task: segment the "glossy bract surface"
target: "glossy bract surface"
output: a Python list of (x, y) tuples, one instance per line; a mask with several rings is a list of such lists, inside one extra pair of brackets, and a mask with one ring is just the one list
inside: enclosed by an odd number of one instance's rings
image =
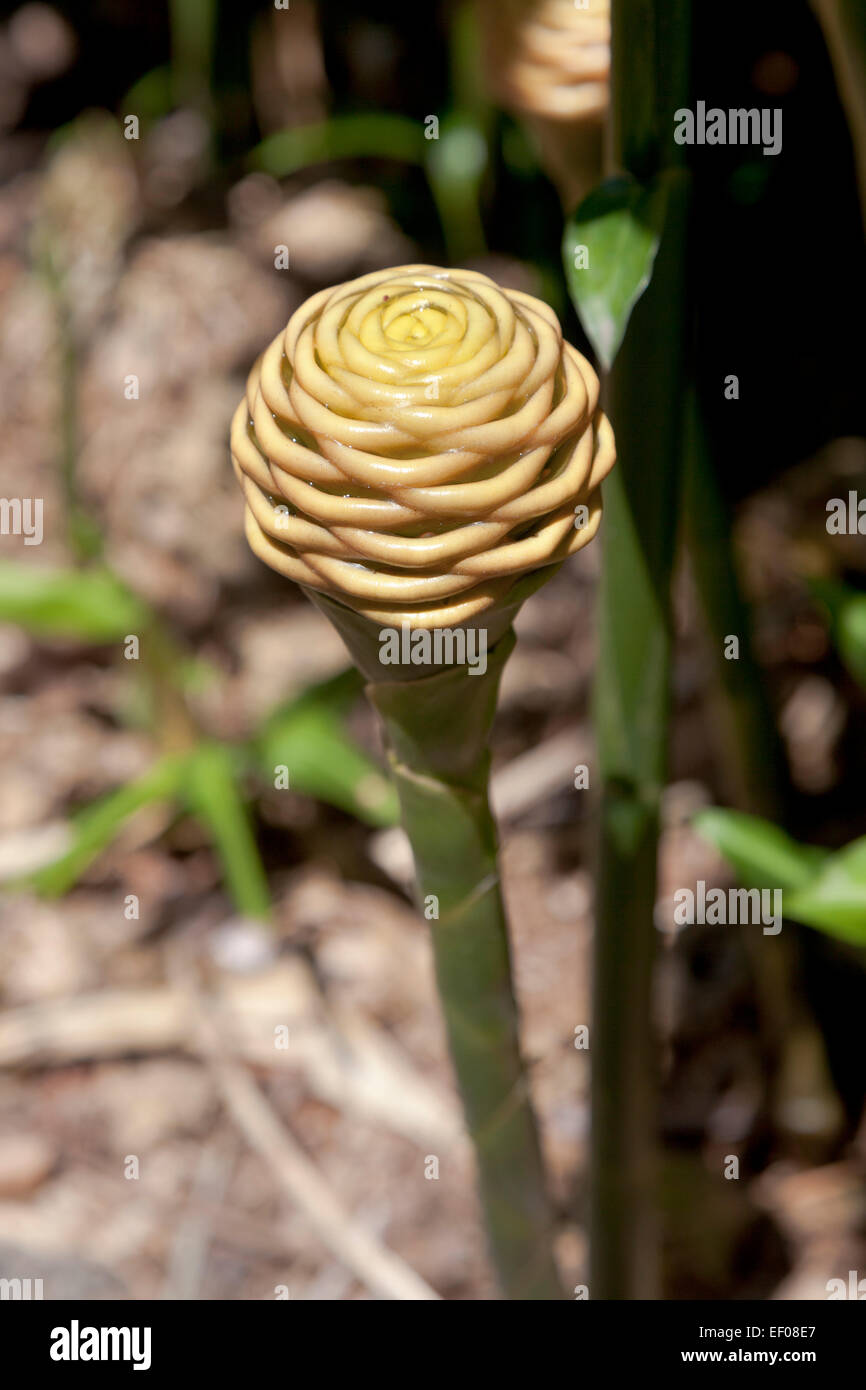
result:
[(546, 304), (522, 292), (502, 289), (481, 273), (419, 265), (376, 272), (312, 296), (255, 364), (232, 426), (232, 456), (247, 501), (247, 537), (262, 560), (302, 585), (325, 593), (377, 621), (406, 618), (417, 626), (443, 626), (474, 619), (507, 596), (517, 577), (558, 562), (592, 538), (601, 518), (600, 482), (615, 461), (612, 432), (598, 405), (599, 384), (590, 364), (563, 339), (557, 317)]

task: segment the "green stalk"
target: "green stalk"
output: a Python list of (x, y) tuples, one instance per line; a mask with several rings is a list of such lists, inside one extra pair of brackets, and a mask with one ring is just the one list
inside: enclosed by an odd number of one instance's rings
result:
[(454, 1068), (477, 1161), (478, 1184), (492, 1257), (504, 1295), (513, 1300), (558, 1300), (564, 1297), (551, 1252), (555, 1218), (546, 1190), (542, 1158), (526, 1072), (520, 1055), (518, 1013), (512, 986), (508, 932), (499, 879), (496, 830), (488, 802), (489, 753), (487, 749), (502, 669), (515, 643), (511, 622), (521, 599), (548, 576), (532, 576), (520, 586), (520, 598), (490, 621), (486, 672), (472, 675), (466, 666), (444, 667), (431, 677), (423, 667), (379, 665), (379, 627), (320, 594), (307, 593), (337, 627), (368, 683), (367, 693), (382, 719), (404, 826), (413, 847), (420, 906), (430, 924), (437, 979)]
[(509, 944), (497, 862), (497, 839), (487, 794), (489, 756), (484, 749), (493, 718), (501, 668), (515, 641), (510, 635), (499, 643), (486, 676), (470, 677), (464, 670), (447, 671), (423, 681), (423, 690), (397, 683), (370, 686), (367, 691), (383, 720), (389, 745), (389, 759), (400, 801), (403, 824), (414, 847), (418, 892), (424, 905), (434, 901), (438, 916), (430, 921), (437, 979), (453, 1060), (478, 1165), (480, 1190), (494, 1258), (504, 1291), (511, 1299), (550, 1299), (562, 1297), (551, 1256), (552, 1214), (545, 1194), (541, 1155), (519, 1049), (517, 1011), (512, 989)]
[[(656, 1071), (651, 1022), (651, 994), (660, 798), (665, 779), (672, 638), (670, 588), (675, 549), (684, 384), (685, 256), (688, 199), (686, 178), (671, 178), (665, 226), (649, 289), (637, 304), (610, 377), (608, 402), (618, 446), (618, 465), (605, 484), (604, 556), (599, 602), (599, 653), (596, 692), (596, 715), (602, 794), (593, 985), (590, 1294), (595, 1299), (653, 1298), (658, 1290), (654, 1176)], [(682, 164), (681, 151), (673, 143), (673, 111), (688, 102), (690, 0), (618, 0), (613, 9), (613, 167), (645, 181)]]
[(81, 503), (76, 473), (80, 441), (78, 402), (78, 355), (64, 275), (64, 253), (59, 233), (44, 216), (37, 225), (35, 239), (35, 259), (53, 301), (58, 338), (60, 397), (58, 429), (60, 441), (60, 478), (68, 546), (76, 563), (83, 564), (100, 556), (103, 548), (100, 533)]
[(173, 101), (177, 107), (189, 106), (197, 110), (210, 122), (214, 113), (213, 80), (212, 73), (218, 15), (217, 0), (170, 0), (169, 9), (171, 36), (171, 72)]
[(457, 265), (474, 256), (481, 256), (488, 251), (481, 212), (483, 184), (488, 164), (492, 111), (485, 97), (476, 8), (473, 3), (462, 3), (454, 12), (449, 33), (452, 109), (442, 120), (439, 140), (428, 142), (426, 165), (428, 181), (438, 212), (449, 260)]

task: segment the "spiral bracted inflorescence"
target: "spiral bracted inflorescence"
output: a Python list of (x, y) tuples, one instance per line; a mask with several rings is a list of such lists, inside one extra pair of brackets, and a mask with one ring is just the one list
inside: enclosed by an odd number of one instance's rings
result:
[(593, 537), (601, 517), (600, 483), (615, 461), (612, 431), (598, 408), (599, 381), (587, 361), (563, 340), (557, 317), (548, 306), (529, 295), (500, 287), (478, 272), (411, 266), (376, 272), (315, 295), (302, 306), (254, 366), (231, 430), (235, 471), (246, 493), (247, 538), (258, 557), (299, 584), (327, 594), (377, 622), (408, 620), (416, 627), (445, 627), (473, 620), (507, 597), (518, 576), (561, 561)]
[(520, 113), (565, 121), (588, 120), (601, 118), (607, 109), (610, 59), (610, 0), (588, 0), (579, 8), (573, 0), (481, 0), (488, 71), (493, 89), (504, 106)]

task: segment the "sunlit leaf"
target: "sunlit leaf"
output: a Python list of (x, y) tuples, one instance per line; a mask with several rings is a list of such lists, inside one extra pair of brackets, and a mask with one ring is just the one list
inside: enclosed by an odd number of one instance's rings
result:
[(696, 828), (724, 855), (745, 887), (782, 888), (784, 916), (856, 945), (866, 945), (866, 836), (836, 852), (797, 843), (776, 826), (753, 816), (716, 808), (699, 813), (695, 820)]
[(207, 742), (200, 745), (188, 761), (182, 792), (186, 805), (208, 830), (225, 875), (228, 890), (239, 913), (245, 917), (265, 919), (269, 916), (271, 904), (267, 878), (258, 850), (240, 781), (243, 770), (235, 750), (216, 743)]
[(666, 186), (662, 181), (646, 188), (632, 178), (622, 176), (609, 179), (590, 193), (566, 222), (562, 246), (563, 260), (569, 291), (577, 313), (600, 362), (607, 370), (611, 367), (624, 336), (633, 308), (649, 284), (662, 232), (666, 205)]
[(829, 857), (829, 851), (798, 843), (777, 826), (759, 817), (720, 808), (711, 808), (698, 813), (694, 820), (695, 827), (729, 862), (744, 886), (788, 890), (804, 888), (812, 881)]
[(90, 865), (117, 837), (125, 824), (141, 809), (154, 803), (170, 801), (176, 796), (185, 772), (185, 759), (176, 757), (167, 757), (157, 762), (141, 777), (94, 802), (76, 814), (72, 822), (73, 841), (69, 850), (60, 858), (27, 879), (45, 897), (59, 897), (71, 889)]
[(866, 946), (866, 837), (862, 837), (827, 858), (821, 869), (811, 882), (789, 897), (784, 896), (784, 911), (786, 916), (854, 944)]
[(369, 824), (380, 826), (394, 824), (399, 817), (396, 794), (386, 774), (346, 732), (342, 720), (362, 688), (362, 681), (353, 669), (305, 693), (299, 699), (271, 715), (256, 740), (257, 761), (264, 778), (273, 785), (276, 768), (287, 768), (290, 788), (336, 806)]
[(12, 622), (37, 635), (52, 637), (72, 637), (94, 642), (119, 640), (131, 632), (140, 633), (147, 620), (146, 609), (115, 576), (105, 569), (57, 570), (10, 562), (0, 565), (0, 621)]

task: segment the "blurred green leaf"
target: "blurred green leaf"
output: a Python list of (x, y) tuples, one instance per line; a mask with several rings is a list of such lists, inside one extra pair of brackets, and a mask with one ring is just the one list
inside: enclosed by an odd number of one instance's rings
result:
[(123, 113), (136, 113), (143, 125), (160, 119), (168, 114), (172, 109), (173, 102), (172, 91), (172, 70), (167, 64), (152, 69), (139, 78), (126, 93), (118, 108)]
[(264, 919), (269, 918), (271, 903), (267, 877), (259, 854), (241, 785), (242, 765), (235, 749), (207, 741), (200, 745), (188, 760), (182, 794), (189, 809), (208, 830), (223, 868), (228, 888), (238, 912), (246, 917)]
[(807, 887), (829, 858), (829, 851), (798, 843), (777, 826), (757, 816), (719, 808), (710, 808), (699, 813), (694, 819), (695, 828), (721, 852), (731, 865), (745, 887), (774, 888), (797, 890)]
[(819, 872), (810, 883), (783, 900), (785, 915), (853, 944), (866, 946), (866, 837), (862, 837), (827, 858)]
[(562, 246), (563, 261), (569, 291), (577, 313), (600, 362), (609, 371), (622, 342), (633, 308), (649, 284), (664, 224), (668, 183), (659, 181), (646, 188), (629, 176), (618, 176), (607, 180), (590, 193), (566, 222)]
[(50, 898), (58, 897), (70, 890), (97, 856), (115, 840), (125, 823), (142, 808), (155, 802), (171, 800), (176, 796), (185, 770), (185, 758), (167, 757), (155, 763), (143, 776), (111, 793), (78, 812), (72, 822), (73, 846), (58, 860), (35, 873), (28, 880), (40, 894)]
[(852, 677), (866, 690), (866, 593), (849, 587), (834, 580), (813, 579), (809, 583), (810, 591), (825, 607), (829, 613), (832, 637), (842, 660)]
[(349, 666), (334, 676), (311, 685), (272, 712), (268, 721), (294, 713), (298, 714), (314, 710), (327, 713), (336, 718), (345, 718), (363, 692), (364, 684), (362, 676), (354, 666)]
[(188, 655), (181, 651), (175, 655), (172, 665), (173, 676), (179, 688), (188, 695), (197, 696), (215, 688), (219, 683), (223, 674), (213, 659), (198, 654)]
[(35, 634), (52, 637), (74, 637), (93, 642), (106, 642), (122, 638), (131, 632), (141, 632), (148, 616), (146, 609), (113, 574), (102, 568), (75, 570), (50, 570), (11, 562), (0, 565), (0, 620), (15, 623)]
[(274, 133), (254, 148), (249, 157), (251, 164), (279, 179), (310, 165), (336, 160), (366, 158), (384, 159), (424, 166), (451, 257), (456, 260), (484, 252), (486, 245), (480, 211), (480, 190), (489, 154), (483, 122), (471, 114), (443, 116), (437, 138), (425, 138), (425, 123), (396, 114), (364, 112), (333, 117), (323, 122)]
[(391, 113), (362, 113), (334, 117), (319, 123), (278, 132), (266, 138), (252, 150), (249, 159), (252, 165), (279, 179), (312, 164), (334, 160), (370, 157), (419, 164), (425, 159), (424, 127), (421, 122)]
[(836, 852), (797, 843), (778, 827), (756, 817), (716, 808), (699, 813), (694, 822), (700, 833), (718, 848), (732, 866), (744, 887), (781, 888), (783, 892), (783, 911), (785, 916), (855, 945), (866, 945), (866, 836)]
[(438, 139), (427, 142), (426, 173), (440, 219), (449, 255), (455, 262), (484, 253), (487, 249), (481, 213), (481, 191), (489, 154), (486, 135), (482, 123), (473, 117), (452, 115), (442, 119)]
[(348, 735), (343, 726), (344, 717), (362, 689), (361, 677), (351, 668), (335, 679), (304, 692), (301, 697), (274, 712), (265, 723), (256, 740), (256, 757), (263, 776), (273, 785), (276, 768), (287, 767), (290, 789), (336, 806), (368, 824), (384, 826), (396, 823), (399, 813), (396, 793), (387, 776)]

